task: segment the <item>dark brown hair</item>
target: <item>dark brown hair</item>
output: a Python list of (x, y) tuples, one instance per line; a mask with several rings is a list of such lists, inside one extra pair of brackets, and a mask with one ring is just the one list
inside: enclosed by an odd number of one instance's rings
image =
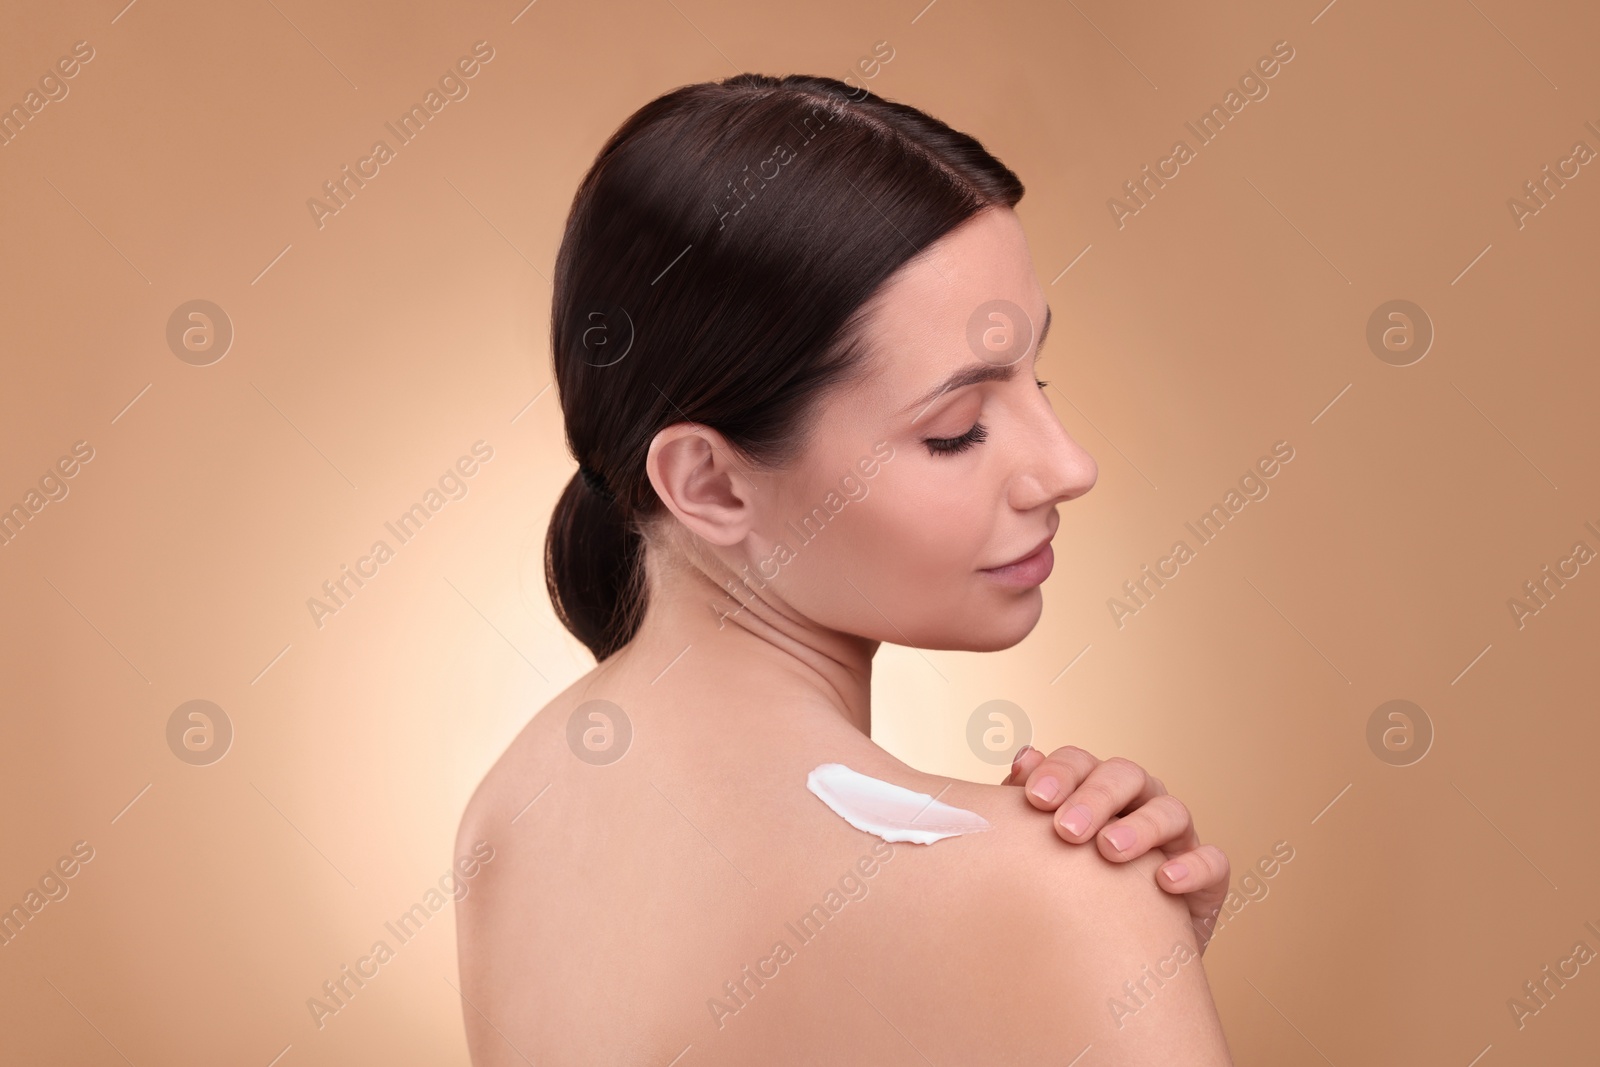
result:
[(545, 543), (546, 583), (560, 621), (602, 661), (636, 633), (645, 609), (642, 529), (662, 507), (644, 471), (647, 449), (659, 430), (684, 420), (716, 428), (751, 465), (779, 469), (804, 450), (811, 415), (823, 398), (867, 369), (861, 334), (863, 310), (884, 281), (922, 249), (986, 208), (1015, 205), (1024, 193), (1020, 180), (976, 140), (915, 109), (824, 76), (748, 74), (676, 88), (641, 107), (611, 135), (576, 191), (555, 266), (551, 328), (554, 368), (570, 450), (591, 477), (574, 476), (557, 502)]

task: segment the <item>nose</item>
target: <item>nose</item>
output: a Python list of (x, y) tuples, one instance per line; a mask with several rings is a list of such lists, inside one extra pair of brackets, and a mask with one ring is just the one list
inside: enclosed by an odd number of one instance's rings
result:
[(1095, 458), (1070, 435), (1060, 420), (1044, 391), (1035, 389), (1038, 395), (1037, 406), (1030, 405), (1024, 437), (1028, 450), (1018, 459), (1018, 466), (1010, 485), (1010, 504), (1019, 511), (1029, 511), (1067, 501), (1083, 495), (1093, 487), (1098, 477), (1098, 466)]

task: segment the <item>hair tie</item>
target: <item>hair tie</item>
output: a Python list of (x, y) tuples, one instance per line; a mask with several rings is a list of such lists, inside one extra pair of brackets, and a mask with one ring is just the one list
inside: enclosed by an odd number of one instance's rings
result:
[(615, 502), (616, 497), (606, 484), (602, 476), (594, 469), (584, 464), (579, 464), (578, 472), (584, 483), (595, 494), (608, 501)]

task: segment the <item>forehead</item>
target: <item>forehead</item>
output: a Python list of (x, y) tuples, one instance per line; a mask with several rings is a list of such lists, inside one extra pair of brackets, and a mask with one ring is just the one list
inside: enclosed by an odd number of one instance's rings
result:
[(969, 342), (969, 329), (995, 301), (1008, 301), (1031, 321), (1033, 338), (1038, 336), (1046, 306), (1019, 218), (1009, 207), (986, 210), (912, 257), (877, 292), (865, 328), (874, 357), (873, 381), (898, 396), (919, 390), (978, 358)]

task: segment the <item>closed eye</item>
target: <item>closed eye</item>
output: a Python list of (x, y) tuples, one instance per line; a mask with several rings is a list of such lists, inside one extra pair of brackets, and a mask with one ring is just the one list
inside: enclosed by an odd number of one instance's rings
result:
[(961, 435), (951, 438), (929, 438), (924, 441), (932, 455), (947, 455), (963, 452), (987, 438), (987, 430), (982, 423), (976, 423), (968, 431)]
[[(980, 422), (974, 424), (969, 430), (958, 436), (950, 438), (929, 438), (923, 440), (931, 455), (948, 455), (962, 453), (987, 438), (988, 432), (986, 427)], [(1049, 385), (1048, 381), (1036, 379), (1036, 384), (1041, 391)]]

